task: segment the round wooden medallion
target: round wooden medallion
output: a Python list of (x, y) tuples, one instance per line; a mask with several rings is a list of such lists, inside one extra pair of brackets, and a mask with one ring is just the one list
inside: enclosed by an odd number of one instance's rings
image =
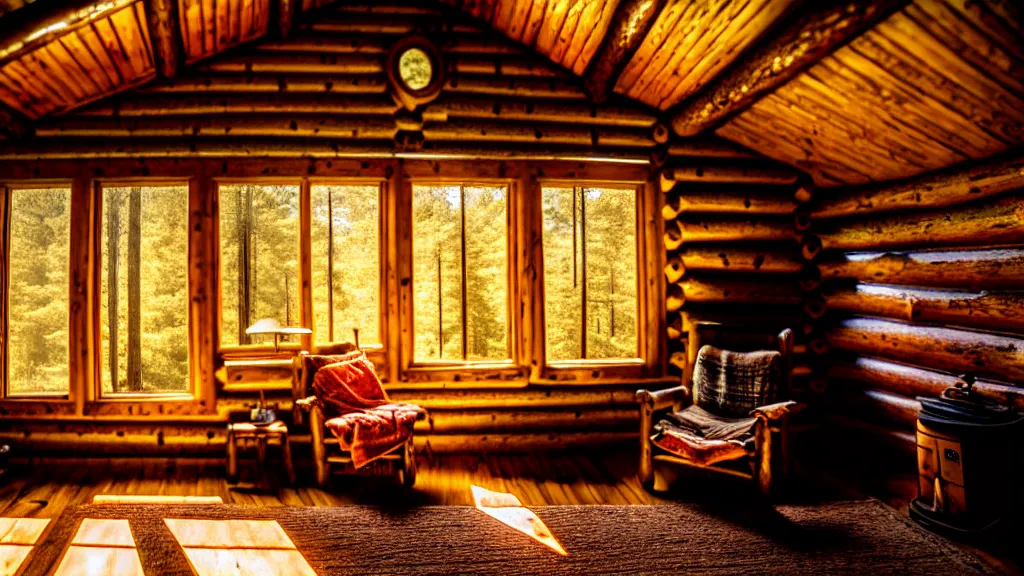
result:
[(420, 36), (408, 36), (397, 42), (393, 47), (388, 57), (387, 70), (388, 79), (400, 102), (410, 111), (422, 104), (430, 102), (439, 95), (444, 81), (442, 54), (427, 38)]

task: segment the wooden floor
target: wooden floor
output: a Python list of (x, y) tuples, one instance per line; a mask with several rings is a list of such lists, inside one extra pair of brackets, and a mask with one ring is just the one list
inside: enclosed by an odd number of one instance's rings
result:
[(278, 487), (267, 490), (232, 488), (225, 479), (223, 460), (164, 460), (160, 459), (62, 460), (35, 461), (14, 465), (0, 480), (0, 517), (56, 517), (67, 507), (90, 502), (97, 494), (219, 496), (227, 503), (264, 506), (311, 505), (394, 504), (397, 497), (405, 503), (424, 505), (473, 505), (470, 485), (515, 494), (526, 506), (577, 504), (655, 504), (665, 501), (644, 491), (636, 478), (636, 456), (626, 451), (608, 454), (573, 454), (550, 457), (526, 455), (449, 455), (419, 462), (419, 475), (413, 492), (406, 497), (384, 480), (340, 477), (328, 491), (314, 487), (308, 478), (300, 477), (297, 487)]

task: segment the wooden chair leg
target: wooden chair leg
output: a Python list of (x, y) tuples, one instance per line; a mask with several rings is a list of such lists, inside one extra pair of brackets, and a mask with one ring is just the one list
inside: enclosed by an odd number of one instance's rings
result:
[(654, 489), (653, 452), (650, 437), (651, 432), (653, 411), (650, 406), (645, 405), (641, 405), (640, 410), (640, 460), (638, 470), (638, 478), (642, 486), (649, 491)]
[(771, 460), (772, 462), (772, 446), (771, 433), (767, 421), (759, 419), (756, 429), (756, 441), (757, 445), (755, 461), (755, 478), (760, 492), (764, 495), (768, 495), (771, 489), (772, 479)]
[(238, 473), (237, 450), (236, 440), (233, 434), (229, 432), (227, 444), (227, 472), (228, 480), (233, 483), (237, 480)]
[(412, 439), (410, 438), (403, 447), (403, 486), (407, 489), (411, 489), (415, 483), (417, 474), (417, 469), (415, 459), (415, 453)]
[(292, 458), (289, 438), (287, 434), (284, 434), (282, 438), (282, 443), (281, 447), (282, 451), (282, 456), (287, 476), (291, 485), (295, 485), (296, 479)]
[(324, 420), (322, 412), (318, 408), (314, 408), (310, 414), (310, 425), (315, 477), (317, 484), (322, 487), (327, 485), (329, 476), (328, 464), (326, 453), (326, 447), (324, 443)]

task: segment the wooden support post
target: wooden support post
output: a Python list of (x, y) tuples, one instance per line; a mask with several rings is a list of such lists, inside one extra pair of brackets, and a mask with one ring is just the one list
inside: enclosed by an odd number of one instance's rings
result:
[(276, 8), (278, 27), (277, 32), (280, 38), (287, 39), (291, 37), (294, 33), (296, 21), (296, 6), (301, 4), (294, 0), (276, 0), (275, 4)]
[(98, 316), (99, 310), (98, 249), (90, 250), (89, 239), (99, 224), (98, 191), (93, 190), (94, 183), (83, 176), (72, 180), (71, 197), (73, 219), (71, 225), (71, 247), (70, 266), (71, 282), (69, 296), (69, 332), (70, 352), (69, 357), (70, 397), (74, 402), (76, 414), (83, 415), (85, 403), (94, 399), (96, 380), (98, 376), (99, 346)]
[(906, 4), (908, 0), (828, 0), (802, 3), (799, 14), (794, 15), (788, 26), (780, 27), (782, 32), (762, 43), (750, 53), (744, 55), (695, 95), (682, 103), (671, 116), (672, 128), (679, 136), (692, 136), (721, 123), (744, 109), (854, 38)]
[(152, 51), (155, 57), (159, 74), (164, 78), (170, 79), (174, 78), (182, 62), (183, 48), (178, 17), (178, 0), (145, 0), (144, 4), (149, 33), (151, 39)]
[(583, 75), (584, 87), (593, 102), (598, 103), (605, 101), (625, 66), (643, 41), (665, 4), (665, 0), (626, 0), (618, 4), (605, 36)]

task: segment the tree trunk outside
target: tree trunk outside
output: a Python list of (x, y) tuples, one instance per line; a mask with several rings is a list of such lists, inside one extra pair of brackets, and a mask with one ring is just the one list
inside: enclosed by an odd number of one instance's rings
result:
[[(236, 313), (238, 325), (238, 344), (248, 344), (248, 335), (244, 332), (249, 325), (248, 284), (249, 259), (247, 211), (243, 197), (243, 192), (241, 188), (236, 188), (235, 201), (236, 230), (237, 242), (237, 308)], [(245, 198), (252, 198), (246, 186)]]
[(108, 195), (107, 200), (108, 252), (107, 272), (109, 356), (108, 360), (109, 377), (113, 392), (119, 392), (119, 358), (118, 339), (119, 285), (118, 281), (119, 263), (119, 247), (121, 191), (114, 190)]
[(141, 248), (141, 188), (133, 187), (130, 194), (128, 241), (128, 352), (128, 390), (134, 392), (142, 390), (141, 328), (141, 288), (140, 284)]
[(328, 253), (327, 264), (328, 291), (327, 296), (328, 330), (329, 341), (334, 343), (334, 312), (333, 301), (334, 285), (333, 268), (334, 258), (333, 254), (334, 244), (333, 221), (332, 190), (329, 186), (328, 191), (328, 245), (327, 249)]

